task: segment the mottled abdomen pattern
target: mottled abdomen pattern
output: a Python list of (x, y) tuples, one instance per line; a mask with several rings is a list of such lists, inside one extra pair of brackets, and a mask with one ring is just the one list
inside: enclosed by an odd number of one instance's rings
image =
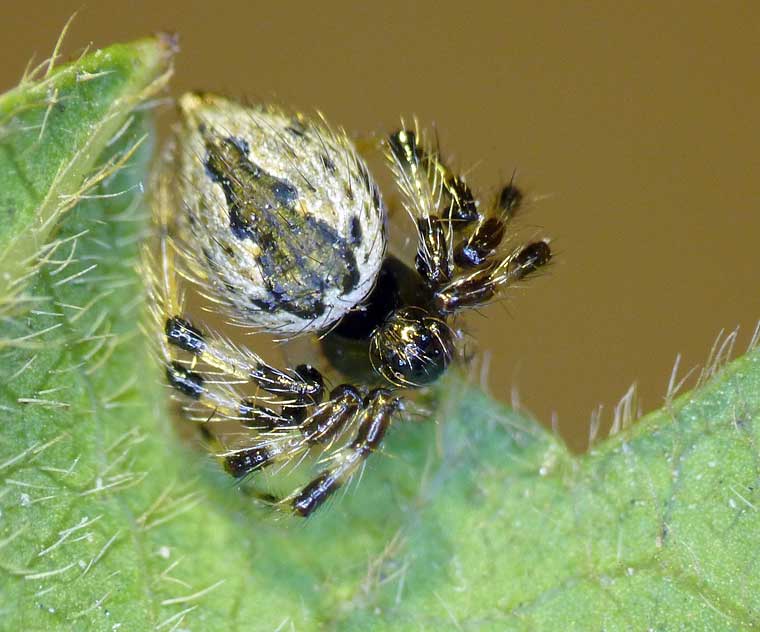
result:
[(370, 292), (386, 249), (385, 214), (379, 190), (346, 134), (329, 128), (323, 120), (290, 114), (271, 106), (245, 107), (214, 95), (186, 94), (180, 101), (182, 120), (172, 158), (178, 162), (176, 233), (186, 255), (189, 276), (209, 288), (236, 322), (267, 331), (288, 334), (322, 330), (338, 320)]

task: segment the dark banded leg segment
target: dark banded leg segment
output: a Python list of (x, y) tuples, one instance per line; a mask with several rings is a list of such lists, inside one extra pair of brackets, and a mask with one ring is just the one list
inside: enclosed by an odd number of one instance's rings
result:
[[(221, 455), (224, 469), (235, 478), (243, 478), (266, 467), (294, 462), (313, 446), (319, 445), (325, 450), (348, 427), (353, 424), (364, 405), (360, 391), (349, 385), (342, 385), (332, 390), (328, 401), (322, 402), (324, 389), (322, 375), (310, 365), (300, 365), (287, 373), (260, 362), (250, 372), (249, 376), (259, 387), (278, 398), (272, 403), (280, 409), (262, 405), (260, 398), (232, 400), (223, 400), (214, 392), (214, 384), (199, 372), (190, 369), (183, 362), (173, 361), (167, 371), (167, 378), (170, 385), (185, 396), (214, 411), (220, 411), (222, 417), (240, 420), (244, 426), (255, 432), (248, 447), (224, 451)], [(177, 316), (166, 318), (164, 329), (168, 346), (187, 353), (198, 362), (229, 372), (230, 358), (234, 358), (234, 347), (225, 343), (207, 343), (204, 333), (188, 321)], [(237, 368), (244, 367), (247, 357), (241, 357), (236, 363)]]
[(232, 451), (224, 455), (224, 467), (227, 472), (237, 478), (241, 478), (260, 469), (278, 463), (293, 462), (311, 447), (319, 445), (326, 449), (355, 419), (363, 404), (360, 392), (351, 385), (340, 385), (331, 392), (328, 400), (318, 405), (310, 415), (300, 424), (295, 426), (276, 425), (281, 418), (272, 411), (259, 407), (255, 408), (257, 424), (266, 423), (271, 425), (263, 431), (267, 434), (258, 438), (254, 446)]
[(551, 250), (547, 241), (538, 241), (529, 244), (498, 262), (456, 279), (436, 292), (434, 298), (437, 310), (444, 315), (451, 314), (460, 310), (477, 307), (486, 303), (492, 299), (500, 288), (523, 278), (548, 263), (551, 258)]
[[(455, 230), (460, 230), (479, 220), (478, 202), (463, 177), (455, 174), (443, 161), (437, 148), (430, 147), (418, 129), (402, 129), (388, 135), (388, 144), (393, 162), (397, 171), (404, 172), (405, 177), (412, 181), (418, 178), (425, 178), (430, 189), (435, 193), (440, 193), (437, 200), (441, 209), (440, 218), (451, 222)], [(421, 192), (423, 188), (419, 183), (415, 183), (416, 192)]]
[(251, 352), (244, 353), (226, 341), (208, 342), (203, 332), (188, 321), (176, 315), (167, 318), (164, 327), (167, 343), (188, 353), (198, 360), (235, 377), (251, 380), (264, 390), (282, 398), (291, 398), (295, 404), (318, 403), (322, 400), (324, 389), (323, 377), (319, 371), (309, 365), (300, 365), (289, 371), (283, 371), (273, 367)]
[(392, 420), (393, 414), (403, 406), (401, 400), (386, 389), (377, 389), (370, 392), (364, 400), (355, 437), (350, 443), (336, 452), (330, 459), (336, 464), (322, 472), (289, 500), (293, 510), (298, 516), (308, 517), (342, 486), (346, 484), (371, 453), (378, 449)]
[(191, 403), (196, 403), (200, 407), (221, 417), (237, 419), (239, 414), (239, 400), (234, 391), (228, 392), (220, 388), (218, 384), (208, 381), (201, 373), (191, 369), (183, 363), (178, 361), (170, 361), (166, 368), (165, 373), (168, 385), (187, 399), (189, 408)]
[(511, 182), (502, 189), (487, 215), (478, 217), (477, 223), (469, 236), (459, 242), (454, 249), (454, 261), (460, 269), (471, 270), (482, 266), (487, 263), (493, 258), (502, 242), (509, 222), (518, 210), (522, 202), (523, 196), (521, 191)]

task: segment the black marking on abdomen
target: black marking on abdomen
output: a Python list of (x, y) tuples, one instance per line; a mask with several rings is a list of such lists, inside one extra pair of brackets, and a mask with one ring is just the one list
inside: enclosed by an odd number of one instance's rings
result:
[(350, 261), (346, 261), (348, 272), (343, 278), (342, 291), (342, 295), (350, 294), (357, 286), (360, 278), (360, 275), (353, 254), (349, 252), (350, 257)]
[(350, 232), (351, 240), (353, 245), (360, 245), (362, 242), (362, 237), (363, 237), (361, 224), (358, 216), (354, 215), (351, 219)]
[(325, 154), (320, 154), (320, 158), (323, 165), (333, 176), (336, 172), (336, 166), (334, 162), (330, 157)]
[(305, 213), (298, 203), (299, 191), (292, 183), (268, 173), (248, 159), (246, 142), (236, 138), (221, 138), (208, 132), (205, 136), (207, 152), (205, 166), (210, 178), (221, 186), (227, 202), (231, 233), (240, 240), (250, 240), (258, 246), (259, 253), (256, 257), (267, 292), (266, 296), (253, 296), (250, 301), (257, 308), (271, 313), (282, 310), (305, 320), (314, 320), (326, 312), (324, 297), (331, 288), (337, 287), (345, 294), (355, 290), (361, 278), (351, 245), (326, 221)]
[(272, 185), (272, 192), (279, 203), (283, 206), (292, 207), (298, 199), (298, 191), (294, 186), (283, 180), (281, 180)]

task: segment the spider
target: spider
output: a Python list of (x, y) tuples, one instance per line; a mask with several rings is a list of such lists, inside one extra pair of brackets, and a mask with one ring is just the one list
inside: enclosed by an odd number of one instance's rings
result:
[[(486, 304), (503, 288), (545, 265), (552, 256), (547, 240), (534, 241), (503, 254), (501, 246), (509, 221), (524, 197), (511, 181), (483, 211), (463, 177), (449, 170), (439, 151), (419, 128), (397, 130), (375, 144), (384, 154), (416, 233), (417, 250), (413, 268), (387, 252), (387, 216), (381, 194), (360, 154), (343, 130), (332, 128), (321, 115), (312, 117), (271, 106), (245, 106), (209, 93), (189, 93), (178, 101), (180, 120), (155, 184), (153, 221), (158, 247), (144, 249), (149, 282), (149, 303), (168, 385), (177, 393), (190, 417), (233, 419), (245, 426), (245, 444), (216, 454), (229, 474), (240, 479), (264, 468), (297, 463), (309, 453), (323, 453), (322, 469), (308, 484), (275, 503), (303, 517), (311, 515), (377, 451), (394, 419), (404, 407), (404, 390), (426, 387), (438, 379), (458, 354), (458, 334), (449, 324), (457, 313)], [(286, 337), (318, 333), (323, 354), (337, 371), (356, 380), (327, 390), (322, 373), (309, 364), (277, 369), (249, 348), (191, 322), (186, 316), (184, 290), (190, 282), (235, 324)], [(240, 390), (241, 383), (255, 386), (255, 395), (246, 397)]]

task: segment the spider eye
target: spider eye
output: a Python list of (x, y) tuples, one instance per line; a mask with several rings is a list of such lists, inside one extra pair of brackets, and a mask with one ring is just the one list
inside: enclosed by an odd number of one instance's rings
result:
[(405, 308), (394, 311), (382, 326), (376, 330), (371, 339), (370, 350), (371, 362), (376, 369), (387, 381), (400, 386), (423, 386), (436, 381), (447, 368), (453, 356), (455, 348), (453, 334), (446, 324), (418, 308)]

